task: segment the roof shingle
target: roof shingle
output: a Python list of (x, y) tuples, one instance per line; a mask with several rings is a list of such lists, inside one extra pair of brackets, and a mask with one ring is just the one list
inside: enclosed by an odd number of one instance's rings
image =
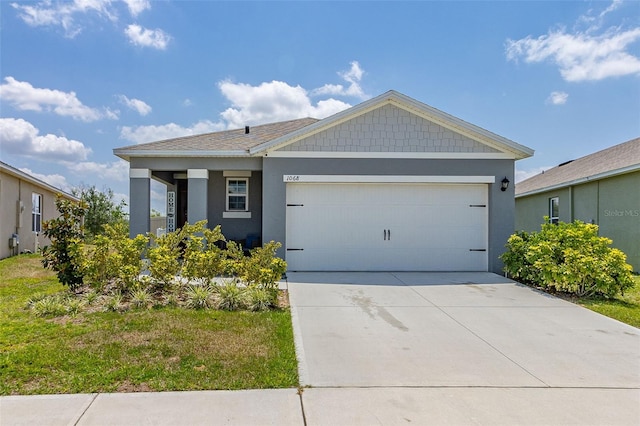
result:
[(535, 176), (516, 184), (515, 189), (516, 196), (524, 195), (533, 192), (538, 192), (547, 188), (563, 186), (572, 182), (597, 176), (640, 165), (640, 137), (623, 143), (555, 167)]
[(167, 151), (171, 152), (188, 151), (222, 151), (247, 151), (253, 147), (277, 138), (319, 121), (314, 118), (303, 118), (299, 119), (254, 126), (250, 127), (250, 131), (247, 135), (244, 128), (182, 137), (160, 141), (128, 146), (115, 149), (114, 154), (121, 156), (129, 156), (137, 154), (143, 155), (150, 151)]

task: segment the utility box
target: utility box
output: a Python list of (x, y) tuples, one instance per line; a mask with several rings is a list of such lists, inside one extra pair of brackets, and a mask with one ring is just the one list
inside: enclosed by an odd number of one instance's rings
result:
[(19, 245), (19, 235), (17, 234), (12, 234), (12, 235), (9, 239), (9, 248), (14, 249), (18, 247)]

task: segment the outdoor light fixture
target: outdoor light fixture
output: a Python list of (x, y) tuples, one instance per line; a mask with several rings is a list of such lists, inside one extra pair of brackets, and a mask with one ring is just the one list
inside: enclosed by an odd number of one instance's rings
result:
[(501, 191), (506, 191), (508, 187), (510, 182), (506, 176), (502, 179), (501, 184)]

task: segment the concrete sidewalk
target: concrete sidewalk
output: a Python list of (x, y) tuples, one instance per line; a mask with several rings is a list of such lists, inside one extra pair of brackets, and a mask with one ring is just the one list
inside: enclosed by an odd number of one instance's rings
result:
[(557, 425), (640, 425), (640, 389), (516, 388), (437, 387), (433, 388), (384, 387), (380, 388), (304, 388), (301, 397), (296, 389), (231, 391), (204, 391), (186, 392), (11, 396), (0, 398), (0, 426), (25, 425), (68, 425), (91, 426), (116, 425), (293, 425), (394, 425), (403, 424), (426, 425)]
[(16, 425), (81, 425), (85, 426), (122, 425), (299, 425), (304, 424), (300, 398), (296, 389), (275, 390), (211, 391), (128, 393), (60, 395), (10, 396), (0, 398), (0, 426)]

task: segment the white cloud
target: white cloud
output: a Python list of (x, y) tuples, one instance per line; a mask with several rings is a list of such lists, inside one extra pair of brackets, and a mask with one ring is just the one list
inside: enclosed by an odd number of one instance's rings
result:
[(154, 48), (160, 50), (165, 50), (171, 38), (171, 36), (162, 30), (158, 29), (153, 30), (141, 27), (140, 25), (132, 24), (125, 29), (125, 33), (129, 39), (131, 43), (137, 46)]
[(143, 101), (135, 98), (131, 99), (124, 95), (118, 95), (118, 98), (122, 104), (126, 105), (129, 108), (138, 112), (140, 115), (145, 116), (152, 111), (152, 107)]
[(548, 97), (546, 102), (550, 104), (557, 105), (562, 105), (566, 103), (568, 99), (569, 95), (567, 93), (559, 91), (554, 91)]
[(67, 116), (87, 122), (95, 121), (104, 118), (117, 119), (117, 114), (114, 115), (113, 111), (107, 110), (103, 112), (97, 109), (86, 106), (79, 100), (74, 92), (66, 92), (44, 88), (35, 88), (30, 83), (18, 81), (14, 78), (10, 76), (5, 78), (5, 83), (0, 86), (0, 99), (7, 101), (15, 108), (20, 110), (37, 111), (51, 111), (61, 116)]
[(340, 84), (326, 84), (319, 88), (315, 89), (310, 93), (314, 96), (323, 95), (353, 96), (357, 98), (364, 99), (368, 98), (360, 85), (364, 72), (357, 61), (352, 61), (350, 70), (338, 73), (339, 76), (350, 85), (346, 88)]
[(520, 170), (516, 169), (515, 174), (515, 182), (516, 184), (537, 175), (551, 168), (551, 166), (544, 166), (525, 170)]
[(129, 163), (123, 160), (117, 160), (110, 163), (100, 163), (85, 161), (80, 162), (66, 163), (67, 168), (75, 174), (81, 176), (89, 176), (93, 179), (97, 178), (101, 180), (108, 180), (122, 182), (128, 181), (129, 171)]
[[(83, 28), (89, 24), (81, 20), (84, 16), (92, 14), (115, 23), (118, 19), (117, 11), (113, 5), (119, 2), (112, 0), (87, 0), (57, 1), (45, 0), (37, 3), (25, 5), (15, 2), (10, 5), (18, 11), (18, 16), (28, 25), (35, 27), (59, 26), (63, 28), (66, 37), (73, 38), (82, 32)], [(122, 0), (126, 5), (131, 16), (136, 17), (143, 11), (151, 8), (150, 0)]]
[(214, 123), (208, 120), (202, 120), (189, 127), (184, 127), (174, 123), (162, 125), (153, 125), (133, 127), (125, 126), (121, 129), (120, 138), (128, 140), (138, 144), (143, 143), (168, 139), (179, 137), (206, 133), (223, 130), (226, 126), (222, 123)]
[(7, 118), (0, 118), (0, 140), (2, 140), (2, 147), (3, 151), (25, 156), (34, 157), (46, 161), (56, 160), (59, 161), (69, 161), (73, 162), (78, 161), (85, 160), (91, 152), (91, 149), (84, 146), (82, 142), (51, 134), (47, 134), (43, 136), (39, 135), (39, 130), (30, 123), (23, 119)]
[[(246, 125), (254, 125), (310, 117), (322, 119), (351, 107), (349, 103), (329, 97), (313, 103), (309, 92), (301, 86), (292, 86), (285, 82), (279, 81), (264, 82), (256, 86), (224, 80), (218, 83), (218, 87), (224, 97), (230, 102), (231, 106), (221, 113), (221, 120), (215, 123), (208, 120), (203, 120), (189, 127), (184, 127), (174, 123), (156, 126), (122, 127), (120, 137), (136, 143), (141, 143), (242, 127)], [(364, 95), (359, 85), (364, 72), (358, 63), (354, 60), (349, 71), (338, 73), (351, 85), (346, 89), (336, 90), (332, 93), (344, 96), (363, 97)], [(191, 105), (191, 101), (187, 99), (183, 102), (184, 106)], [(321, 95), (316, 91), (311, 91), (316, 95)]]
[(617, 9), (622, 3), (615, 1), (595, 19), (589, 13), (579, 18), (578, 22), (586, 22), (590, 25), (586, 30), (569, 32), (565, 29), (551, 30), (546, 34), (536, 38), (530, 35), (520, 40), (507, 40), (506, 47), (506, 59), (516, 61), (522, 57), (527, 63), (550, 61), (557, 65), (564, 80), (571, 82), (594, 81), (615, 77), (640, 74), (640, 58), (627, 51), (630, 45), (640, 40), (640, 27), (624, 30), (619, 26), (613, 26), (603, 32), (599, 31), (604, 16)]
[(233, 83), (229, 81), (221, 81), (218, 86), (224, 96), (231, 102), (232, 106), (220, 114), (227, 123), (229, 128), (238, 128), (247, 125), (251, 125), (288, 120), (298, 118), (308, 117), (323, 118), (348, 108), (352, 105), (333, 99), (322, 100), (313, 105), (306, 90), (299, 86), (294, 87), (280, 81), (264, 82), (257, 86), (241, 83)]
[(184, 107), (188, 107), (193, 106), (193, 102), (188, 98), (185, 98), (182, 103), (183, 108)]
[(76, 23), (76, 17), (83, 14), (94, 13), (103, 18), (113, 21), (117, 21), (117, 16), (114, 10), (111, 8), (112, 0), (78, 0), (61, 2), (57, 1), (53, 2), (47, 0), (31, 5), (24, 5), (12, 2), (11, 6), (19, 12), (19, 17), (27, 24), (31, 26), (60, 26), (64, 29), (66, 37), (72, 38), (79, 34), (82, 30), (82, 25)]
[(128, 8), (130, 13), (133, 17), (137, 17), (143, 11), (151, 8), (150, 0), (123, 0), (126, 4)]
[(55, 187), (70, 194), (72, 190), (72, 186), (70, 185), (65, 177), (59, 174), (53, 174), (47, 175), (34, 172), (28, 168), (18, 168), (22, 171)]

